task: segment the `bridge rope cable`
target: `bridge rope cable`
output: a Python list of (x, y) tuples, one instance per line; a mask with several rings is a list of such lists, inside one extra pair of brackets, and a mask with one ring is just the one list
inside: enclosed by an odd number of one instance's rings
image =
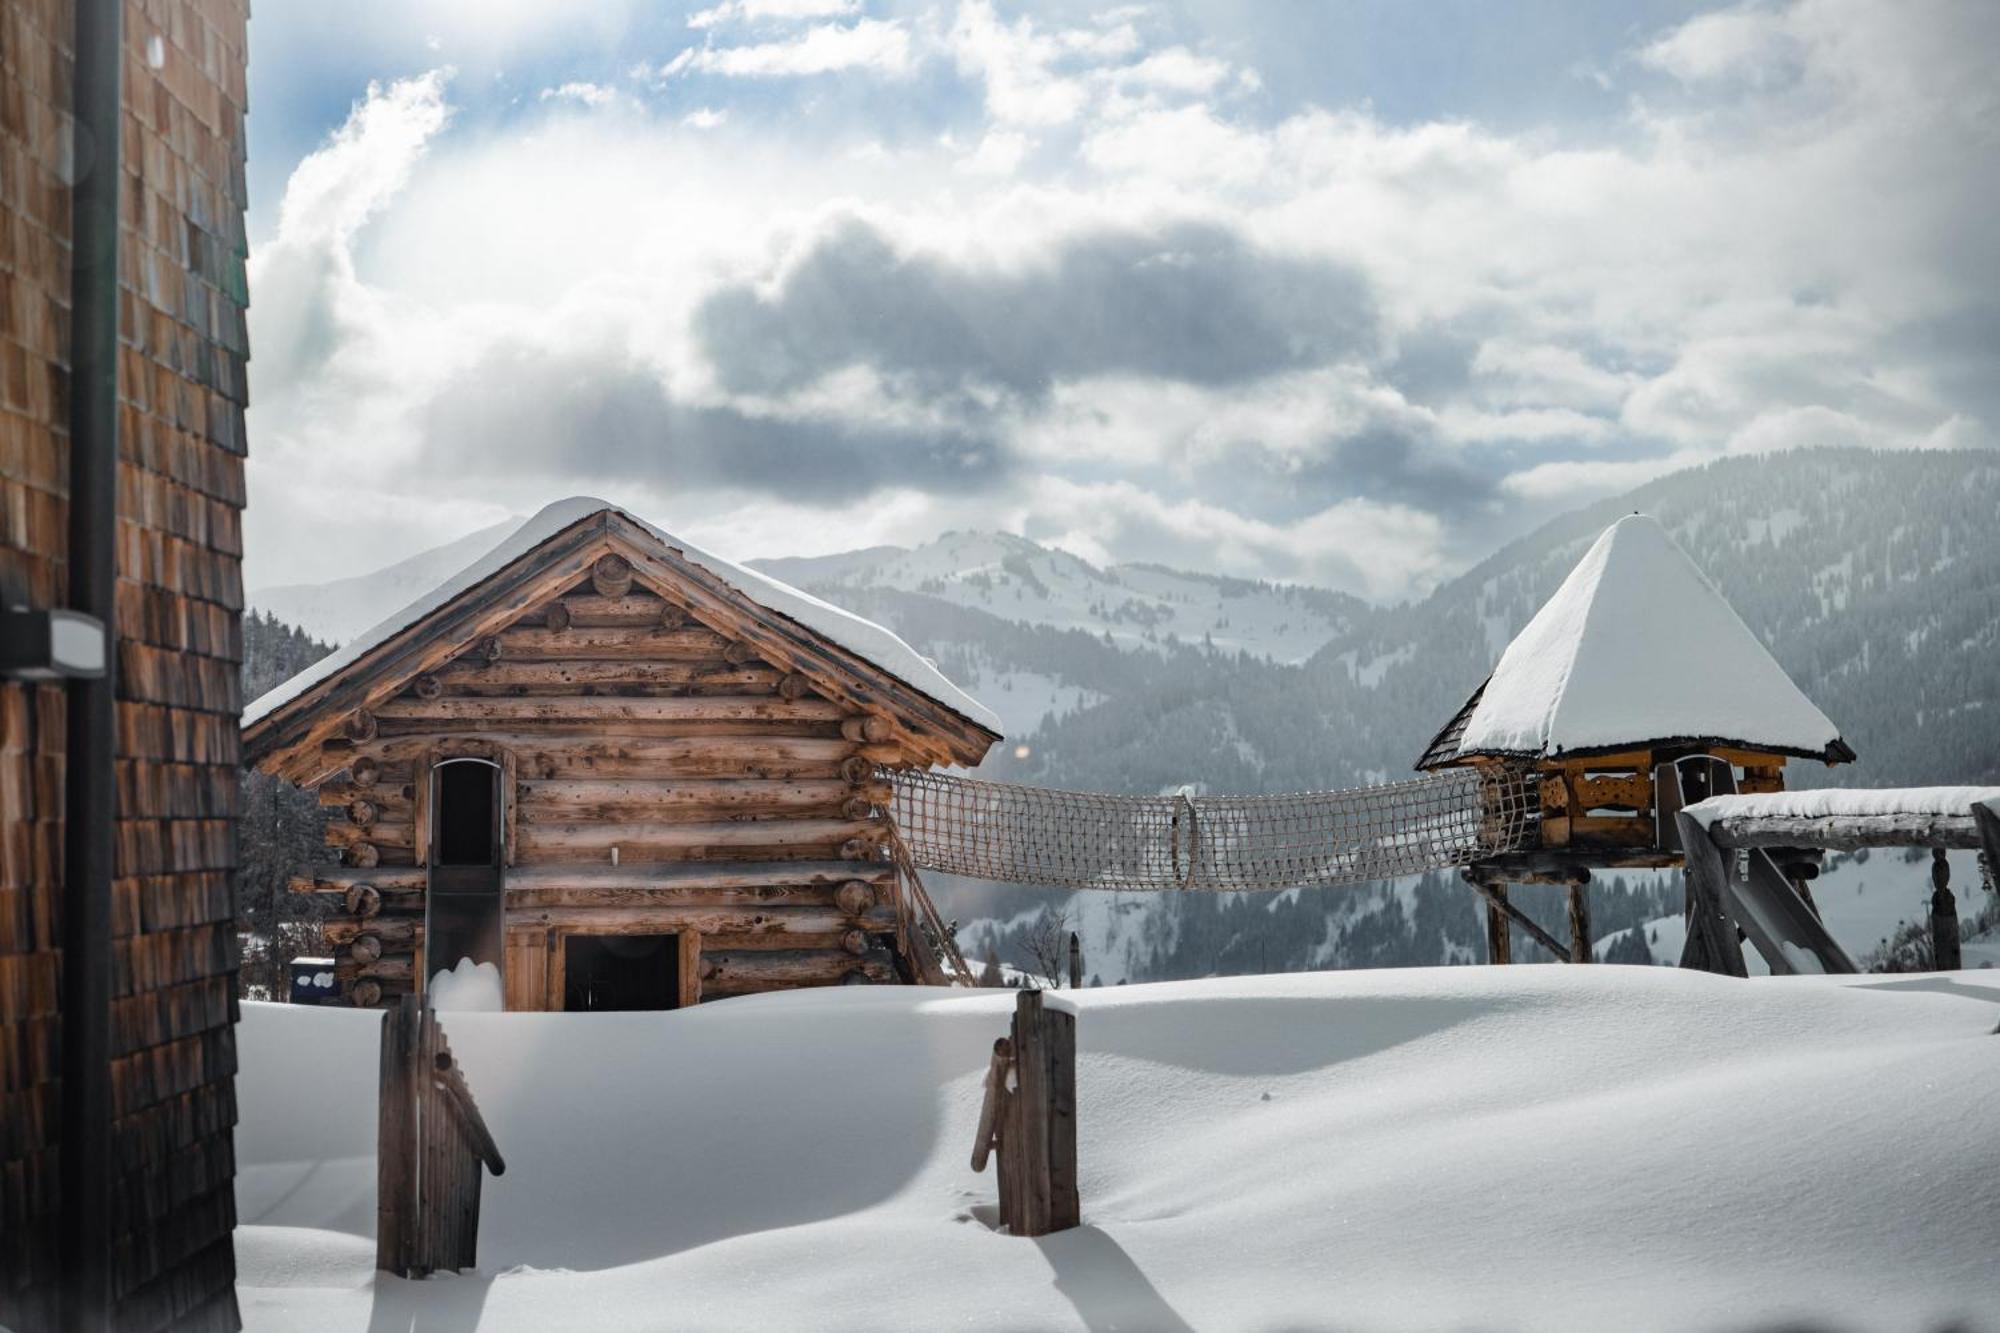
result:
[(1535, 800), (1526, 774), (1455, 769), (1403, 782), (1330, 791), (1263, 796), (1118, 796), (1000, 783), (929, 771), (893, 771), (890, 813), (909, 858), (923, 869), (991, 880), (1077, 889), (1251, 891), (1375, 881), (1459, 866), (1520, 847)]

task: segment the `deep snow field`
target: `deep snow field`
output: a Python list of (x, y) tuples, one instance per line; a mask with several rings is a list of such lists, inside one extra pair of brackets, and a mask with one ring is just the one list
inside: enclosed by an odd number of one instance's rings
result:
[(1078, 1008), (1081, 1230), (1029, 1242), (988, 1229), (995, 1182), (967, 1165), (987, 1054), (1012, 1008), (1012, 993), (846, 988), (749, 997), (661, 1015), (446, 1014), (447, 1032), (509, 1166), (486, 1186), (479, 1271), (414, 1283), (373, 1274), (376, 1013), (246, 1003), (240, 1029), (238, 1290), (249, 1329), (956, 1329), (1703, 1330), (2000, 1328), (2000, 976), (1988, 971), (1943, 976), (1732, 980), (1670, 969), (1551, 965), (1297, 974), (1067, 992)]

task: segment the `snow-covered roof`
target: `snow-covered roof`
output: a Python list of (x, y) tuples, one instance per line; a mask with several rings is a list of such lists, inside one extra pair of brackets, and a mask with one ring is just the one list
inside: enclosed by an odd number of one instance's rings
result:
[(1655, 519), (1634, 513), (1606, 529), (1553, 596), (1508, 646), (1467, 719), (1456, 754), (1550, 755), (1684, 739), (1730, 742), (1750, 749), (1822, 757), (1848, 754), (1833, 723), (1803, 694), (1708, 579)]
[(549, 504), (477, 559), (427, 594), (401, 608), (339, 649), (252, 702), (243, 712), (242, 725), (251, 726), (316, 685), (340, 673), (383, 644), (576, 523), (606, 510), (619, 514), (762, 607), (783, 616), (861, 658), (994, 734), (1002, 734), (999, 716), (952, 683), (935, 665), (888, 629), (770, 577), (702, 550), (606, 501), (590, 497), (574, 497)]

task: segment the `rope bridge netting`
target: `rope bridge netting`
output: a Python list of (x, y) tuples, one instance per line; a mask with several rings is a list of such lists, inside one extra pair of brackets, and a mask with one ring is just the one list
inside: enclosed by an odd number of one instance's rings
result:
[(895, 771), (890, 813), (911, 859), (921, 868), (991, 880), (1082, 889), (1125, 890), (1268, 890), (1380, 880), (1453, 867), (1520, 847), (1533, 802), (1525, 775), (1458, 769), (1404, 782), (1323, 792), (1260, 796), (1114, 796), (996, 783), (928, 771)]

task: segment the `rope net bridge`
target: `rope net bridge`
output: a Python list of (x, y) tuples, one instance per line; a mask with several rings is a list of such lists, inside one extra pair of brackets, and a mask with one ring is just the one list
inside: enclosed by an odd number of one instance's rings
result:
[(1114, 796), (996, 783), (929, 771), (894, 771), (890, 813), (906, 854), (918, 868), (991, 880), (1077, 889), (1250, 891), (1374, 881), (1460, 866), (1520, 847), (1536, 804), (1529, 776), (1523, 773), (1454, 769), (1410, 781), (1333, 791), (1263, 796)]

